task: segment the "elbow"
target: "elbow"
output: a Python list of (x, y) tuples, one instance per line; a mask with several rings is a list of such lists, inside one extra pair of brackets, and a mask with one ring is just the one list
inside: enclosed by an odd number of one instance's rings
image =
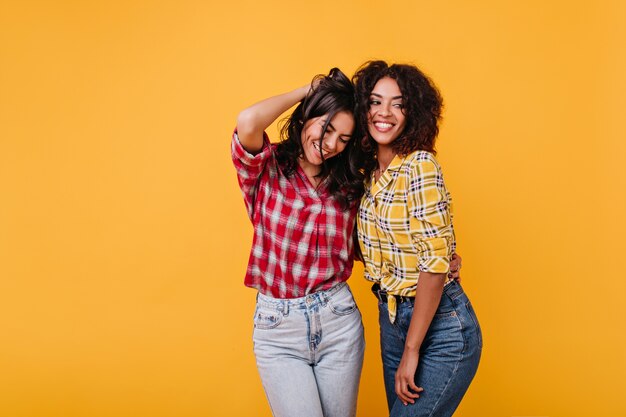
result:
[(240, 112), (237, 118), (237, 129), (240, 135), (245, 135), (252, 134), (258, 130), (258, 117), (252, 109), (248, 108)]

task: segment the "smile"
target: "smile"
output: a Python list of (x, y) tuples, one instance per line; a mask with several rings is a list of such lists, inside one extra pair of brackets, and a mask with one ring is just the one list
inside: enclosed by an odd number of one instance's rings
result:
[(392, 123), (384, 122), (374, 122), (373, 124), (377, 131), (378, 130), (380, 132), (386, 132), (392, 129), (394, 125)]
[[(313, 146), (318, 152), (320, 152), (320, 147), (319, 142), (315, 142), (314, 141)], [(329, 155), (327, 154), (330, 152), (326, 151), (322, 151), (323, 156)]]

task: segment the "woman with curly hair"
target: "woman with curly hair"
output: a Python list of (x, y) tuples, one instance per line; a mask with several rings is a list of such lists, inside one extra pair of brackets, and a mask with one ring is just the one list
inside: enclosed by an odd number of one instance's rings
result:
[(435, 145), (442, 106), (441, 96), (432, 81), (413, 65), (389, 65), (382, 61), (373, 61), (362, 66), (353, 77), (357, 95), (357, 123), (365, 132), (361, 145), (366, 156), (364, 166), (366, 183), (357, 218), (359, 244), (365, 266), (365, 278), (375, 283), (372, 289), (379, 301), (379, 317), (385, 388), (391, 417), (451, 416), (460, 402), (477, 370), (482, 348), (482, 336), (475, 313), (459, 282), (452, 280), (450, 264), (455, 248), (455, 238), (452, 221), (452, 201), (443, 179), (441, 168), (435, 158)]
[[(363, 190), (363, 177), (355, 158), (353, 132), (355, 124), (353, 115), (355, 103), (353, 85), (342, 72), (335, 68), (327, 75), (316, 77), (312, 84), (262, 101), (240, 112), (232, 142), (232, 157), (254, 232), (245, 284), (258, 290), (253, 337), (256, 362), (273, 415), (277, 417), (350, 417), (356, 415), (356, 401), (364, 351), (363, 327), (360, 314), (346, 281), (351, 274), (353, 263), (353, 234), (357, 206)], [(298, 103), (282, 130), (282, 142), (271, 144), (264, 130), (284, 112)]]

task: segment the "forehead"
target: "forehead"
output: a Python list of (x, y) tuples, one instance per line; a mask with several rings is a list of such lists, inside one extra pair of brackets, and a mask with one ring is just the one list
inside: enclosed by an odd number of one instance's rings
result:
[(350, 133), (354, 127), (354, 119), (353, 115), (349, 112), (345, 111), (340, 111), (331, 119), (331, 123), (337, 131), (342, 131), (346, 133)]
[(383, 96), (398, 96), (402, 95), (400, 89), (396, 80), (389, 77), (383, 77), (376, 83), (372, 91), (372, 94), (377, 94)]

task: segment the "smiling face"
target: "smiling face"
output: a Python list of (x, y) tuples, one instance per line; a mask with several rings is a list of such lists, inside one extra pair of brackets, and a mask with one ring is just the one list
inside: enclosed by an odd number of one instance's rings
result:
[(320, 146), (324, 159), (329, 159), (337, 155), (343, 151), (347, 145), (353, 132), (355, 124), (353, 116), (350, 112), (342, 111), (336, 114), (330, 121), (326, 129), (323, 139), (321, 138), (323, 129), (328, 119), (328, 115), (319, 116), (308, 120), (305, 124), (301, 134), (301, 138), (303, 151), (303, 156), (300, 160), (300, 164), (305, 170), (314, 168), (318, 171), (323, 162), (320, 152)]
[(392, 144), (402, 133), (406, 125), (406, 117), (403, 112), (404, 106), (403, 97), (397, 82), (393, 78), (385, 77), (379, 80), (375, 85), (370, 94), (369, 100), (368, 121), (368, 130), (373, 139), (377, 142), (379, 146), (387, 146)]

